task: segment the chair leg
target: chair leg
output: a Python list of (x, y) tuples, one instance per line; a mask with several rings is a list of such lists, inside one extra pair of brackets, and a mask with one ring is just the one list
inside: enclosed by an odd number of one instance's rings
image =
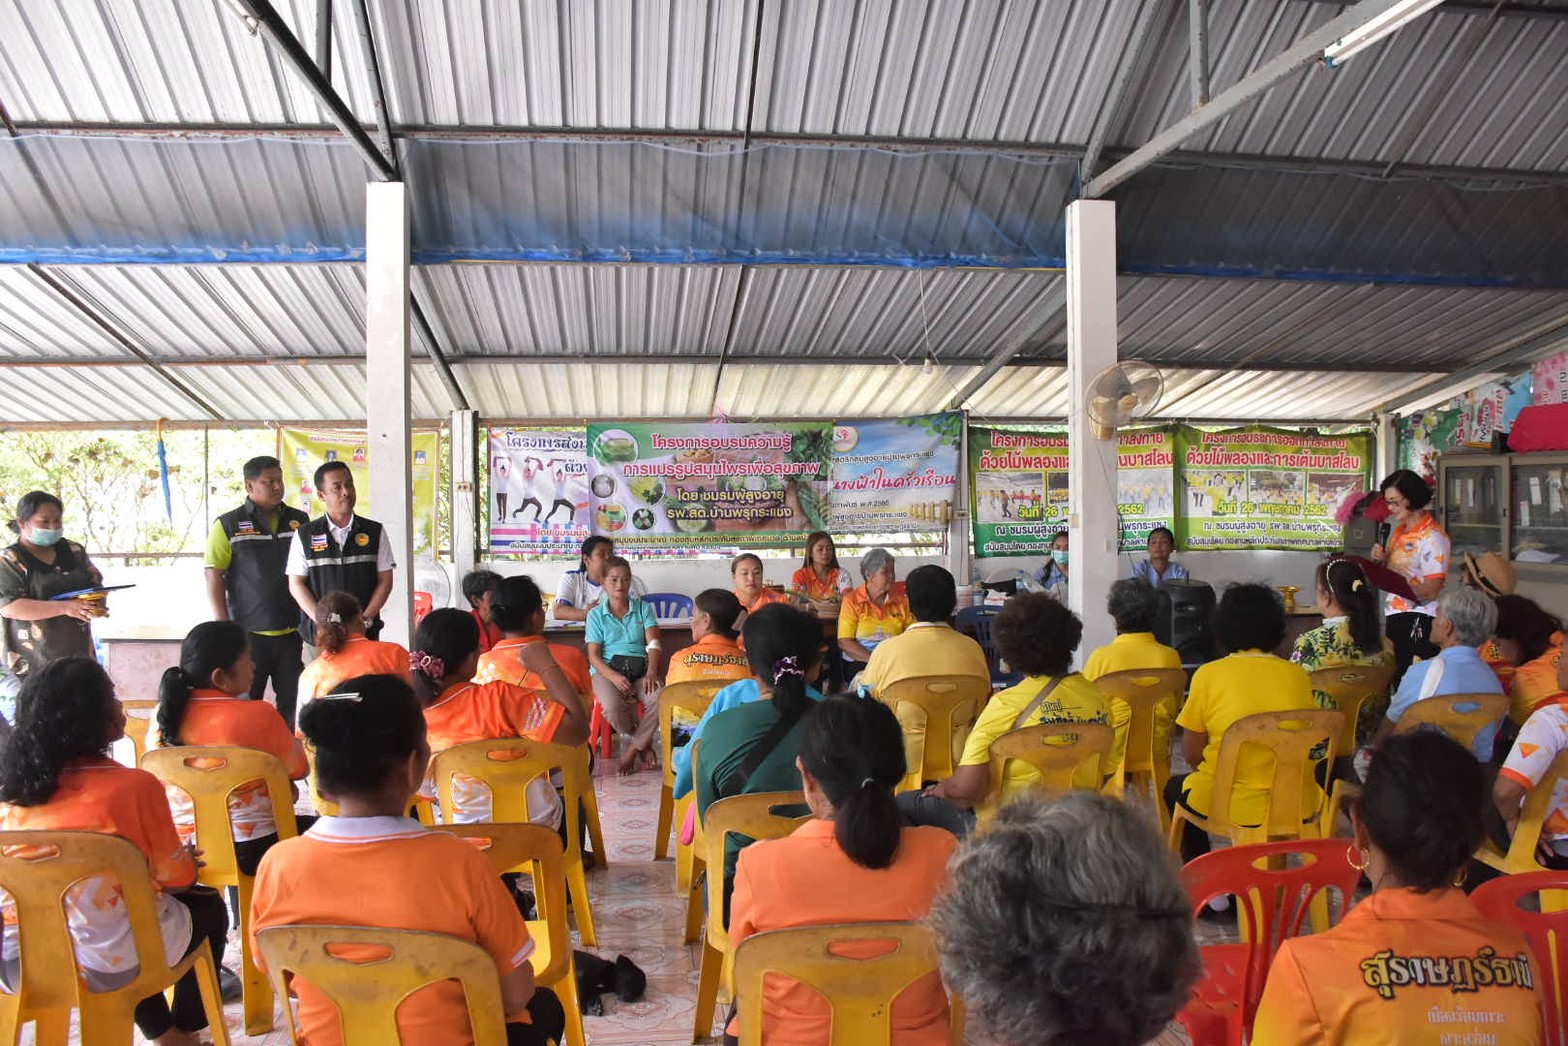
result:
[(718, 1004), (718, 994), (722, 973), (724, 953), (704, 943), (694, 1017), (692, 1043), (697, 1043), (711, 1035), (715, 1011)]
[(669, 845), (674, 809), (673, 790), (667, 785), (661, 784), (659, 806), (656, 822), (655, 851), (655, 860), (663, 860), (669, 856)]
[(588, 787), (581, 797), (581, 815), (585, 822), (588, 836), (593, 848), (597, 869), (604, 869), (609, 866), (608, 855), (605, 844), (596, 793), (590, 776), (588, 780)]
[[(70, 1039), (70, 1009), (54, 1009), (50, 1010), (30, 1012), (27, 1016), (35, 1021), (35, 1043), (39, 1046), (66, 1046)], [(19, 1041), (20, 1021), (7, 1035), (5, 1039), (7, 1046), (12, 1046)]]
[(274, 998), (268, 978), (255, 965), (248, 930), (251, 897), (254, 881), (251, 877), (242, 875), (238, 891), (238, 917), (241, 958), (240, 971), (243, 987), (243, 1017), (246, 1034), (252, 1036), (264, 1035), (274, 1030)]
[(580, 853), (567, 856), (566, 867), (567, 885), (581, 940), (583, 947), (595, 947), (597, 943), (587, 885), (585, 870)]
[(678, 837), (678, 833), (683, 830), (690, 807), (694, 799), (694, 792), (674, 802), (673, 817), (674, 830), (677, 834), (676, 848), (677, 892), (684, 892), (690, 888), (694, 870), (696, 849), (694, 844), (681, 842)]
[(565, 1028), (562, 1046), (587, 1046), (587, 1041), (577, 987), (575, 961), (569, 959), (565, 976), (554, 984), (548, 986), (555, 992), (565, 1012)]
[[(213, 1046), (231, 1046), (224, 1014), (221, 987), (217, 970), (217, 964), (207, 943), (203, 942), (198, 948), (193, 965), (213, 1041)], [(272, 1028), (270, 1007), (272, 995), (269, 983), (267, 987), (267, 996), (269, 1001), (268, 1030)]]
[(698, 875), (702, 868), (700, 862), (694, 862), (686, 890), (687, 896), (686, 924), (682, 944), (694, 943), (700, 938), (705, 917), (704, 900), (704, 885)]

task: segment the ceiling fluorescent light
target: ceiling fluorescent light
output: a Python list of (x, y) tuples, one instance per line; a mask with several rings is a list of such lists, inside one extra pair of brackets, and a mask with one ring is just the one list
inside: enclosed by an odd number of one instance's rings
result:
[(1340, 39), (1325, 48), (1323, 54), (1323, 63), (1331, 69), (1337, 67), (1350, 57), (1401, 28), (1406, 24), (1438, 6), (1443, 0), (1402, 0), (1360, 26), (1348, 32)]

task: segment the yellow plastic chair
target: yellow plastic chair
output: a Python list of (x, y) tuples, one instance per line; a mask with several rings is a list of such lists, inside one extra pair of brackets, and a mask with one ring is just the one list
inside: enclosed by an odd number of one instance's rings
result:
[(309, 768), (308, 783), (313, 806), (318, 814), (326, 816), (338, 816), (338, 805), (321, 793), (316, 769), (316, 759), (314, 747), (308, 742), (302, 742), (306, 755)]
[[(887, 685), (876, 697), (899, 714), (901, 705), (913, 709), (920, 724), (917, 732), (906, 726), (904, 734), (908, 772), (900, 785), (900, 790), (918, 789), (924, 781), (944, 780), (952, 775), (970, 730), (991, 692), (990, 679), (972, 676), (941, 675), (909, 678)], [(928, 744), (932, 736), (942, 739), (944, 743)]]
[(1311, 686), (1315, 693), (1327, 694), (1333, 703), (1333, 707), (1346, 716), (1345, 726), (1335, 750), (1341, 756), (1354, 754), (1358, 749), (1357, 727), (1361, 709), (1367, 701), (1387, 695), (1394, 673), (1394, 666), (1347, 665), (1320, 669), (1310, 673)]
[(1161, 750), (1156, 750), (1155, 725), (1157, 709), (1163, 706), (1168, 710), (1172, 723), (1188, 682), (1187, 673), (1181, 669), (1131, 669), (1103, 675), (1093, 682), (1109, 700), (1120, 700), (1126, 703), (1131, 712), (1121, 773), (1124, 793), (1129, 786), (1141, 794), (1152, 792), (1152, 800), (1163, 831), (1167, 829), (1169, 815), (1163, 800), (1163, 790), (1170, 776), (1169, 730)]
[(595, 947), (596, 939), (581, 846), (578, 804), (569, 799), (592, 790), (592, 782), (581, 780), (587, 773), (586, 751), (578, 747), (537, 742), (524, 738), (509, 738), (464, 743), (435, 754), (431, 770), (437, 785), (443, 823), (453, 823), (452, 776), (461, 774), (483, 782), (492, 792), (492, 820), (499, 823), (529, 823), (530, 817), (525, 789), (532, 780), (559, 770), (568, 800), (563, 802), (567, 840), (564, 859), (566, 880), (582, 943), (587, 947)]
[[(286, 999), (289, 979), (297, 975), (327, 996), (338, 1009), (344, 1046), (380, 1046), (400, 1042), (395, 1010), (402, 1000), (424, 986), (456, 978), (464, 989), (474, 1041), (481, 1046), (500, 1046), (506, 1042), (505, 1019), (499, 977), (493, 958), (476, 943), (442, 934), (409, 930), (323, 925), (293, 925), (265, 928), (256, 936), (275, 992)], [(361, 960), (333, 954), (328, 949), (344, 948), (384, 957)], [(293, 1007), (285, 1007), (292, 1042), (300, 1041)]]
[[(132, 1040), (135, 1006), (144, 998), (172, 987), (188, 971), (194, 968), (215, 1046), (228, 1046), (216, 963), (206, 940), (171, 967), (167, 962), (146, 857), (136, 845), (118, 836), (76, 831), (0, 831), (0, 888), (12, 898), (20, 927), (21, 980), (18, 992), (0, 992), (0, 1042), (15, 1043), (22, 1025), (35, 1020), (38, 1046), (67, 1046), (71, 1009), (80, 1011), (80, 1046), (120, 1046)], [(65, 895), (82, 879), (102, 875), (117, 881), (139, 959), (139, 971), (132, 982), (114, 991), (90, 991), (78, 973), (64, 906)]]
[(1066, 792), (1076, 787), (1074, 782), (1086, 764), (1092, 764), (1093, 780), (1104, 781), (1114, 745), (1114, 729), (1108, 725), (1092, 723), (1047, 723), (1012, 730), (994, 740), (990, 745), (989, 783), (986, 795), (975, 811), (980, 819), (988, 819), (1001, 804), (1006, 765), (1011, 760), (1020, 760), (1035, 770), (1040, 779), (1033, 787), (1049, 792)]
[[(742, 1046), (760, 1046), (763, 1042), (763, 992), (766, 975), (784, 976), (807, 985), (827, 1000), (832, 1012), (828, 1046), (849, 1046), (890, 1042), (892, 1007), (895, 997), (924, 975), (939, 974), (936, 948), (929, 932), (923, 925), (911, 922), (867, 922), (775, 930), (750, 936), (737, 947), (734, 962)], [(886, 954), (866, 959), (850, 958), (834, 951), (843, 944), (863, 941), (896, 945)], [(950, 1041), (962, 1042), (961, 1024), (953, 1029)]]
[(1489, 839), (1485, 839), (1474, 855), (1475, 859), (1499, 871), (1509, 874), (1542, 871), (1542, 866), (1536, 858), (1545, 822), (1553, 808), (1553, 793), (1558, 783), (1568, 777), (1568, 749), (1557, 754), (1543, 776), (1526, 795), (1521, 811), (1521, 815), (1507, 851), (1503, 852)]
[(274, 756), (261, 750), (229, 746), (186, 746), (153, 749), (143, 757), (141, 767), (166, 784), (178, 787), (191, 797), (194, 808), (197, 846), (203, 853), (197, 881), (213, 887), (235, 887), (238, 892), (238, 915), (246, 1033), (253, 1036), (266, 1034), (274, 1028), (274, 1001), (265, 977), (255, 965), (247, 932), (254, 878), (239, 871), (228, 802), (232, 792), (256, 780), (265, 783), (280, 839), (297, 836), (290, 783), (285, 766)]
[[(665, 685), (659, 696), (659, 743), (662, 763), (659, 807), (656, 825), (655, 860), (662, 860), (669, 856), (669, 845), (672, 827), (681, 825), (692, 800), (692, 793), (677, 802), (673, 796), (675, 770), (671, 738), (674, 712), (679, 709), (700, 718), (706, 711), (716, 693), (730, 682), (716, 679), (712, 681), (686, 681)], [(681, 845), (677, 840), (677, 891), (685, 890), (690, 884), (692, 861), (691, 847)]]
[(434, 829), (472, 841), (486, 856), (496, 873), (522, 872), (531, 875), (540, 918), (526, 923), (537, 948), (530, 959), (537, 985), (553, 989), (566, 1013), (566, 1043), (570, 1046), (587, 1046), (578, 994), (565, 899), (564, 853), (560, 838), (554, 830), (534, 824), (482, 824), (438, 825)]
[(126, 717), (125, 736), (132, 741), (137, 767), (148, 748), (148, 738), (159, 704), (157, 700), (132, 699), (119, 701)]
[(592, 844), (596, 867), (603, 869), (609, 867), (608, 853), (604, 840), (591, 762), (591, 752), (585, 743), (576, 747), (580, 766), (578, 772), (573, 778), (580, 790), (576, 797), (580, 804), (579, 814), (588, 837)]
[[(1345, 715), (1339, 711), (1315, 709), (1258, 713), (1240, 718), (1222, 736), (1214, 777), (1212, 809), (1204, 817), (1177, 803), (1168, 832), (1168, 842), (1173, 852), (1179, 853), (1184, 822), (1214, 835), (1226, 836), (1235, 844), (1321, 837), (1328, 833), (1324, 825), (1324, 800), (1320, 793), (1311, 815), (1304, 819), (1301, 813), (1314, 750), (1323, 747), (1321, 758), (1331, 760), (1344, 728)], [(1265, 794), (1266, 812), (1261, 824), (1249, 827), (1231, 822), (1229, 812), (1239, 759), (1246, 745), (1267, 749), (1272, 755), (1272, 781)]]
[(725, 922), (724, 901), (725, 887), (724, 876), (726, 839), (732, 834), (759, 840), (783, 838), (793, 833), (810, 815), (786, 815), (775, 812), (775, 808), (804, 805), (805, 797), (800, 790), (737, 795), (716, 801), (707, 809), (702, 831), (703, 857), (706, 868), (706, 929), (700, 971), (692, 1042), (697, 1043), (711, 1033), (721, 982), (730, 983), (734, 950), (729, 941)]

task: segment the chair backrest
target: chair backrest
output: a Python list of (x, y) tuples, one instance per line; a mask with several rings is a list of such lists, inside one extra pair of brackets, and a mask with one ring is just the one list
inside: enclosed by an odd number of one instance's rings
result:
[(1106, 697), (1125, 701), (1131, 710), (1124, 763), (1125, 769), (1130, 772), (1152, 772), (1157, 760), (1163, 757), (1168, 763), (1169, 753), (1154, 753), (1154, 724), (1156, 707), (1169, 701), (1173, 706), (1178, 703), (1188, 684), (1188, 675), (1183, 669), (1131, 669), (1109, 673), (1096, 679), (1095, 684)]
[[(452, 979), (460, 980), (466, 996), (474, 1041), (481, 1046), (502, 1046), (507, 1038), (499, 976), (493, 958), (476, 943), (442, 934), (409, 930), (326, 925), (288, 925), (262, 929), (256, 937), (277, 997), (287, 1000), (288, 978), (296, 975), (327, 996), (338, 1010), (345, 1046), (379, 1046), (400, 1041), (395, 1012), (400, 1001), (424, 986)], [(293, 1040), (299, 1041), (293, 1006), (284, 1006)]]
[[(135, 844), (119, 836), (79, 831), (0, 831), (0, 888), (13, 899), (18, 925), (27, 929), (20, 934), (22, 994), (28, 1007), (37, 1010), (77, 1007), (79, 984), (72, 937), (66, 921), (65, 894), (81, 880), (101, 876), (117, 881), (120, 898), (99, 897), (101, 903), (122, 905), (128, 917), (140, 966), (137, 976), (123, 991), (137, 990), (136, 999), (168, 986), (173, 979), (166, 957), (155, 901), (156, 888), (149, 874), (147, 858)], [(83, 903), (94, 903), (94, 898), (83, 898)]]
[(954, 748), (962, 745), (968, 729), (959, 727), (960, 718), (970, 725), (989, 697), (991, 689), (990, 680), (958, 675), (934, 675), (902, 679), (883, 688), (877, 698), (897, 711), (900, 703), (916, 708), (924, 724), (917, 747), (910, 754), (919, 753), (919, 759), (910, 759), (904, 787), (918, 787), (922, 781), (946, 779), (954, 772)]
[[(1272, 757), (1272, 781), (1264, 796), (1268, 811), (1262, 827), (1272, 834), (1295, 836), (1301, 832), (1308, 764), (1312, 758), (1333, 759), (1334, 747), (1342, 734), (1345, 714), (1332, 710), (1314, 709), (1256, 713), (1237, 720), (1223, 734), (1215, 770), (1212, 809), (1207, 815), (1213, 833), (1232, 835), (1235, 827), (1229, 816), (1230, 799), (1235, 787), (1239, 761), (1245, 747), (1251, 745), (1267, 749)], [(1325, 799), (1320, 789), (1315, 804), (1320, 813)]]
[(1468, 749), (1473, 749), (1477, 735), (1485, 728), (1498, 722), (1509, 712), (1510, 696), (1499, 693), (1472, 693), (1435, 696), (1418, 700), (1408, 708), (1396, 726), (1395, 733), (1407, 733), (1424, 726), (1435, 727)]
[(1394, 666), (1347, 665), (1319, 669), (1309, 674), (1313, 691), (1327, 694), (1334, 703), (1334, 707), (1346, 716), (1343, 733), (1335, 749), (1341, 756), (1354, 753), (1357, 747), (1356, 732), (1360, 709), (1367, 700), (1386, 695), (1393, 678)]
[(178, 746), (151, 750), (142, 757), (141, 767), (166, 784), (178, 787), (191, 797), (194, 809), (197, 847), (203, 851), (202, 880), (217, 883), (231, 883), (239, 876), (228, 803), (233, 791), (259, 780), (266, 786), (279, 838), (289, 838), (298, 834), (286, 767), (274, 756), (261, 750), (232, 746)]
[[(1471, 895), (1471, 899), (1483, 915), (1511, 926), (1524, 935), (1533, 954), (1548, 1046), (1561, 1046), (1568, 1041), (1568, 1023), (1564, 1019), (1568, 1003), (1568, 910), (1556, 910), (1543, 891), (1568, 891), (1568, 871), (1543, 871), (1504, 875), (1481, 884)], [(1530, 899), (1530, 908), (1520, 907), (1520, 901)]]
[(1024, 761), (1040, 775), (1037, 787), (1053, 793), (1071, 790), (1082, 766), (1092, 762), (1093, 778), (1097, 785), (1108, 774), (1110, 756), (1114, 743), (1114, 729), (1108, 725), (1093, 723), (1049, 723), (1015, 729), (1000, 736), (990, 744), (990, 784), (988, 795), (995, 799), (1000, 797), (1006, 762), (1013, 759)]
[(804, 793), (800, 791), (780, 791), (737, 795), (721, 799), (710, 805), (702, 819), (703, 858), (707, 869), (708, 927), (709, 940), (718, 948), (727, 940), (724, 918), (726, 836), (733, 834), (756, 840), (784, 838), (792, 833), (812, 815), (787, 815), (775, 812), (775, 808), (805, 805)]
[(1544, 826), (1555, 805), (1555, 795), (1558, 785), (1568, 778), (1568, 748), (1557, 753), (1547, 770), (1527, 794), (1504, 861), (1509, 868), (1533, 871), (1538, 865), (1536, 856)]
[(659, 703), (659, 745), (663, 756), (661, 770), (662, 782), (666, 787), (673, 788), (675, 777), (675, 770), (670, 747), (674, 711), (680, 709), (700, 718), (706, 711), (716, 693), (732, 682), (728, 680), (691, 680), (665, 685), (660, 692)]
[(137, 765), (147, 750), (149, 733), (159, 704), (158, 700), (130, 699), (119, 701), (126, 717), (125, 734), (132, 742)]
[(689, 618), (694, 615), (694, 602), (692, 597), (680, 593), (661, 592), (644, 595), (643, 599), (654, 611), (656, 617), (663, 620)]
[(1224, 896), (1235, 896), (1241, 940), (1249, 949), (1241, 991), (1248, 1023), (1261, 995), (1270, 965), (1282, 941), (1300, 934), (1314, 898), (1328, 889), (1339, 890), (1342, 915), (1352, 902), (1361, 874), (1345, 861), (1345, 839), (1310, 839), (1231, 846), (1196, 858), (1181, 869), (1181, 881), (1196, 914), (1211, 900)]
[[(437, 785), (442, 821), (450, 823), (455, 815), (452, 776), (460, 774), (479, 780), (488, 787), (492, 795), (492, 821), (503, 823), (527, 823), (531, 817), (527, 800), (527, 785), (534, 779), (558, 770), (563, 777), (563, 793), (570, 798), (582, 795), (588, 786), (588, 756), (585, 748), (534, 741), (526, 738), (505, 738), (464, 743), (437, 753), (432, 760), (431, 771)], [(575, 801), (564, 802), (568, 847), (577, 845), (580, 804)]]
[(512, 872), (531, 873), (540, 918), (547, 926), (549, 962), (545, 967), (535, 969), (536, 980), (550, 984), (566, 971), (571, 957), (571, 946), (566, 905), (564, 850), (560, 837), (553, 829), (533, 824), (438, 824), (431, 829), (469, 840), (486, 856), (497, 875)]
[[(783, 975), (807, 985), (825, 998), (832, 1010), (829, 1046), (850, 1046), (891, 1041), (891, 1016), (895, 997), (920, 978), (938, 972), (936, 949), (930, 931), (914, 922), (869, 922), (775, 930), (750, 936), (738, 946), (735, 958), (735, 981), (740, 1019), (740, 1042), (745, 1046), (760, 1046), (763, 1042), (763, 987), (766, 974)], [(842, 953), (845, 944), (890, 946), (886, 952), (869, 958), (856, 958)]]
[(319, 789), (319, 783), (316, 770), (316, 761), (314, 747), (309, 741), (303, 742), (309, 768), (308, 782), (314, 806), (318, 814), (335, 817), (338, 813), (338, 804), (324, 796)]
[(414, 619), (416, 625), (434, 609), (434, 602), (432, 593), (421, 591), (414, 591), (413, 596)]

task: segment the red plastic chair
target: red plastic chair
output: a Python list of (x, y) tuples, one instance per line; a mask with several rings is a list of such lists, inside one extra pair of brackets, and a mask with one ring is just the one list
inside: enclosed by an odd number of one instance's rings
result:
[(1568, 1043), (1568, 1029), (1565, 1025), (1564, 1014), (1568, 994), (1568, 959), (1563, 954), (1568, 948), (1568, 910), (1548, 911), (1529, 911), (1518, 906), (1524, 897), (1538, 897), (1540, 908), (1557, 907), (1541, 891), (1568, 891), (1568, 871), (1544, 871), (1522, 872), (1499, 877), (1484, 883), (1471, 894), (1472, 901), (1485, 916), (1513, 927), (1525, 935), (1534, 957), (1542, 1004), (1547, 1046), (1563, 1046)]
[[(1233, 846), (1198, 857), (1181, 869), (1181, 881), (1197, 913), (1216, 897), (1234, 897), (1242, 943), (1202, 946), (1204, 972), (1191, 1001), (1179, 1016), (1196, 1045), (1240, 1044), (1249, 1033), (1271, 963), (1282, 940), (1299, 935), (1315, 898), (1331, 887), (1340, 890), (1343, 910), (1348, 908), (1362, 873), (1347, 864), (1345, 839), (1287, 841)], [(1297, 867), (1285, 866), (1290, 857), (1298, 857)]]
[(413, 598), (414, 621), (416, 625), (435, 608), (432, 593), (421, 591), (414, 591)]
[(612, 756), (613, 737), (614, 731), (604, 716), (598, 700), (592, 700), (589, 745), (590, 752), (596, 750), (601, 758), (608, 759)]

